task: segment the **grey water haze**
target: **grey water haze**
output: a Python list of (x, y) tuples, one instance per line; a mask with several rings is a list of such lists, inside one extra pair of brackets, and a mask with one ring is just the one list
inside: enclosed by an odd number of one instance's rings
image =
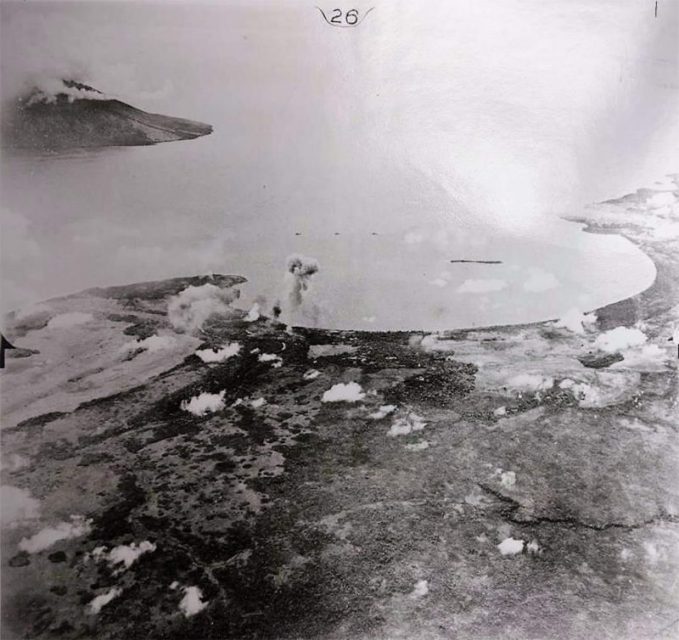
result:
[[(295, 253), (316, 258), (320, 265), (298, 309), (283, 309), (291, 322), (335, 328), (434, 329), (530, 321), (556, 317), (573, 307), (590, 309), (636, 293), (651, 284), (656, 269), (642, 252), (621, 237), (586, 234), (559, 216), (577, 216), (584, 205), (631, 191), (679, 167), (676, 145), (676, 4), (663, 5), (659, 19), (641, 2), (574, 3), (557, 9), (533, 0), (478, 4), (453, 2), (418, 7), (380, 1), (357, 29), (335, 30), (324, 22), (314, 6), (296, 2), (270, 4), (2, 3), (2, 98), (7, 99), (44, 74), (73, 77), (144, 110), (198, 120), (215, 127), (210, 137), (149, 147), (97, 149), (54, 155), (2, 153), (2, 306), (6, 310), (83, 288), (214, 271), (245, 275), (242, 304), (264, 297), (269, 305), (285, 297), (286, 259)], [(451, 260), (499, 260), (502, 264), (451, 264)]]

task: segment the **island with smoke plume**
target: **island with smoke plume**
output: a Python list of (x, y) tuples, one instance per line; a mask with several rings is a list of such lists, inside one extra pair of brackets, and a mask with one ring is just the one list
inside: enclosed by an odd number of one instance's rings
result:
[(41, 81), (3, 106), (1, 136), (3, 147), (37, 150), (53, 150), (113, 146), (151, 145), (156, 143), (191, 139), (210, 134), (213, 130), (210, 125), (190, 120), (145, 112), (115, 98), (109, 96), (86, 84), (69, 79), (48, 79)]
[(218, 274), (91, 289), (14, 312), (4, 321), (11, 344), (3, 377), (2, 486), (2, 570), (3, 638), (161, 638), (168, 640), (254, 638), (416, 638), (481, 640), (515, 638), (634, 640), (671, 637), (678, 618), (679, 466), (677, 341), (679, 324), (679, 183), (674, 177), (658, 193), (644, 191), (590, 208), (580, 221), (595, 233), (618, 233), (643, 246), (658, 267), (654, 286), (634, 298), (589, 312), (574, 309), (558, 321), (434, 333), (337, 331), (295, 326), (287, 318), (302, 306), (319, 263), (295, 254), (285, 263), (286, 284), (272, 318), (260, 300), (249, 310), (237, 308), (243, 277)]

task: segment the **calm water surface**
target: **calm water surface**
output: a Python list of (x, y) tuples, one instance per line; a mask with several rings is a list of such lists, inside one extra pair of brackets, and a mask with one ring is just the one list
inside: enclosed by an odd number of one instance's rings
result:
[[(14, 272), (4, 274), (15, 287), (9, 294), (30, 301), (93, 286), (211, 272), (243, 274), (249, 281), (243, 289), (243, 306), (263, 297), (269, 306), (279, 299), (288, 313), (285, 274), (286, 257), (295, 252), (318, 259), (321, 267), (302, 306), (291, 318), (297, 323), (335, 328), (400, 329), (440, 329), (554, 318), (573, 306), (587, 310), (631, 295), (650, 285), (656, 272), (650, 260), (629, 242), (617, 236), (586, 234), (577, 225), (557, 219), (546, 220), (529, 234), (517, 235), (457, 216), (448, 194), (407, 165), (356, 170), (338, 166), (334, 175), (354, 188), (340, 195), (336, 185), (313, 184), (311, 176), (301, 177), (298, 185), (277, 180), (275, 172), (246, 171), (223, 153), (223, 142), (218, 134), (194, 141), (138, 148), (125, 148), (79, 153), (64, 157), (4, 157), (3, 164), (5, 210), (23, 212), (22, 217), (7, 213), (10, 230), (19, 240), (4, 247), (3, 258)], [(457, 259), (499, 260), (502, 264), (452, 264)]]
[[(215, 133), (205, 138), (150, 147), (116, 148), (57, 156), (2, 156), (2, 293), (4, 310), (92, 286), (212, 272), (244, 274), (243, 306), (265, 297), (267, 308), (279, 299), (293, 322), (334, 328), (437, 329), (532, 321), (555, 317), (574, 307), (587, 310), (633, 295), (653, 282), (655, 268), (643, 253), (621, 237), (587, 234), (559, 217), (579, 214), (586, 203), (625, 194), (677, 168), (672, 102), (678, 89), (668, 61), (676, 44), (671, 19), (647, 20), (642, 2), (599, 5), (578, 0), (558, 12), (540, 0), (491, 0), (482, 4), (434, 2), (427, 6), (379, 1), (359, 29), (331, 29), (315, 8), (296, 3), (256, 4), (3, 3), (3, 98), (30, 64), (74, 60), (87, 70), (78, 77), (142, 109), (212, 123)], [(286, 308), (285, 262), (293, 252), (316, 258), (321, 263), (301, 310)], [(502, 261), (498, 264), (451, 264), (458, 259)]]

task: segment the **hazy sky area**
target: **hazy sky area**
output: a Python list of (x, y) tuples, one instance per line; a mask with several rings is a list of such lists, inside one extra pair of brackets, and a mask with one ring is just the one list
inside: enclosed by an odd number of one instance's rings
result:
[[(228, 122), (233, 154), (246, 160), (248, 155), (283, 150), (295, 162), (316, 164), (319, 154), (370, 152), (402, 156), (447, 187), (499, 218), (520, 217), (616, 194), (677, 165), (679, 2), (660, 0), (658, 18), (653, 17), (653, 0), (570, 1), (518, 0), (453, 1), (420, 3), (376, 1), (357, 6), (376, 8), (357, 29), (333, 29), (324, 23), (312, 2), (279, 2), (178, 4), (26, 2), (19, 9), (3, 2), (2, 45), (2, 83), (4, 96), (33, 74), (74, 74), (142, 108), (185, 115), (210, 122)], [(295, 157), (295, 140), (302, 136), (319, 143), (301, 157)], [(220, 87), (225, 100), (211, 99), (215, 83)]]
[[(253, 217), (263, 220), (240, 246), (258, 251), (254, 235), (303, 228), (309, 238), (329, 229), (346, 234), (361, 228), (419, 234), (418, 224), (462, 238), (489, 229), (522, 239), (548, 237), (558, 245), (562, 241), (557, 215), (577, 214), (583, 205), (632, 191), (679, 169), (679, 1), (660, 0), (656, 19), (653, 0), (577, 1), (516, 0), (404, 2), (378, 0), (353, 5), (361, 11), (374, 7), (357, 29), (336, 29), (326, 24), (313, 2), (220, 2), (196, 4), (119, 2), (2, 2), (1, 85), (4, 100), (43, 78), (73, 77), (145, 110), (212, 123), (216, 132), (206, 139), (146, 149), (124, 160), (100, 158), (100, 169), (86, 168), (88, 196), (75, 201), (72, 168), (4, 164), (2, 205), (17, 237), (28, 239), (36, 256), (49, 252), (49, 238), (93, 237), (109, 231), (122, 252), (143, 254), (119, 267), (112, 258), (111, 273), (89, 261), (99, 248), (63, 267), (59, 286), (40, 287), (36, 281), (29, 287), (61, 293), (85, 284), (84, 271), (112, 283), (138, 274), (127, 264), (145, 261), (153, 277), (166, 274), (164, 249), (175, 249), (172, 238), (190, 236), (198, 225), (220, 251), (231, 251), (228, 239), (242, 234)], [(3, 266), (18, 272), (21, 257), (7, 239), (3, 247)], [(183, 201), (177, 185), (192, 198), (165, 223), (166, 211)], [(126, 235), (134, 225), (148, 242), (140, 249)], [(152, 212), (151, 194), (176, 191), (160, 198), (163, 206)], [(179, 270), (198, 264), (171, 254)], [(234, 255), (229, 269), (236, 273), (242, 257)], [(139, 158), (155, 165), (147, 175)], [(196, 253), (198, 245), (187, 242), (186, 253)], [(329, 13), (335, 5), (325, 1), (318, 4)], [(148, 239), (156, 233), (156, 254)], [(116, 192), (107, 182), (116, 179)]]

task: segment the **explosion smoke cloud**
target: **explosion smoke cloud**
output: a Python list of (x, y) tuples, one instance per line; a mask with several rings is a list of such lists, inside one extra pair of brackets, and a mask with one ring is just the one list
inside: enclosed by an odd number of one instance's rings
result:
[(208, 283), (200, 286), (191, 285), (169, 300), (168, 307), (168, 317), (175, 330), (188, 333), (198, 330), (208, 318), (214, 315), (224, 315), (232, 313), (231, 304), (239, 295), (239, 291), (235, 289), (223, 289), (212, 284)]
[(288, 293), (288, 297), (292, 310), (298, 309), (301, 305), (303, 301), (304, 295), (308, 290), (310, 286), (310, 280), (313, 275), (319, 271), (319, 264), (316, 259), (297, 254), (293, 254), (287, 258), (287, 272), (290, 283), (290, 288)]

